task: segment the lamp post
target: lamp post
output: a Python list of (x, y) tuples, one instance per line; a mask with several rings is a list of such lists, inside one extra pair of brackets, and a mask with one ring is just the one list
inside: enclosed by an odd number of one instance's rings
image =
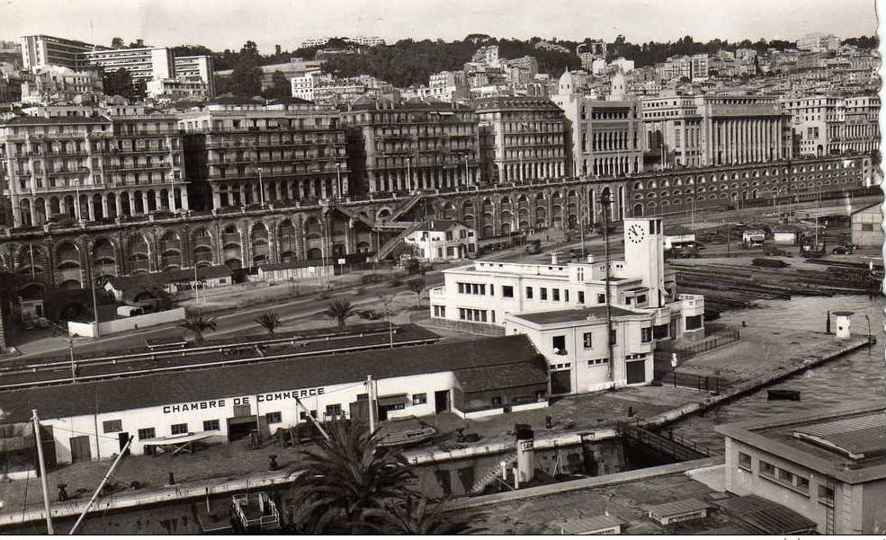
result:
[(341, 175), (341, 163), (337, 161), (336, 165), (337, 177), (337, 198), (343, 198), (342, 186)]
[(259, 183), (260, 206), (264, 209), (265, 204), (264, 200), (263, 187), (262, 174), (263, 170), (260, 166), (259, 168), (257, 168)]
[(411, 167), (412, 156), (407, 156), (407, 177), (408, 189), (410, 192), (414, 189), (412, 180)]
[(464, 185), (468, 185), (470, 183), (469, 162), (469, 156), (466, 152), (464, 155), (465, 165), (465, 171), (466, 173)]

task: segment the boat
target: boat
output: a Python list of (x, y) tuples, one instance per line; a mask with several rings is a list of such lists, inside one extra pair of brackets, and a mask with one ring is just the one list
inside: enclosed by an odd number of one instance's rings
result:
[(377, 445), (383, 447), (393, 447), (408, 446), (425, 442), (433, 438), (437, 433), (436, 427), (428, 426), (424, 426), (420, 428), (394, 432), (382, 436)]
[(800, 391), (795, 390), (783, 389), (769, 389), (768, 392), (768, 400), (786, 400), (799, 401), (801, 397)]

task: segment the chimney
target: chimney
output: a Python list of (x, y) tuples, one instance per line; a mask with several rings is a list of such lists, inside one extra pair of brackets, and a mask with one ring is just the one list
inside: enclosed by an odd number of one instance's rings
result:
[(558, 255), (556, 252), (552, 252), (554, 253), (551, 253), (551, 265), (557, 265), (558, 263)]
[(528, 424), (516, 424), (515, 429), (517, 452), (517, 471), (520, 483), (529, 482), (533, 479), (535, 467), (534, 460), (534, 432)]

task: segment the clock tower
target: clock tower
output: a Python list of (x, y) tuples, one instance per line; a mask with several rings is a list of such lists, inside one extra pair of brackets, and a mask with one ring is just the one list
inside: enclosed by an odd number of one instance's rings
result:
[(625, 272), (631, 277), (642, 278), (644, 286), (648, 287), (648, 306), (653, 307), (661, 307), (665, 302), (665, 293), (663, 281), (664, 268), (663, 227), (662, 218), (624, 218)]

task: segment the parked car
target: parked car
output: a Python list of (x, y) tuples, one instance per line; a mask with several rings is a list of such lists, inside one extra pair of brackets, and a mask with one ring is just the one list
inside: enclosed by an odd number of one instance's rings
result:
[(837, 255), (850, 255), (854, 253), (855, 249), (855, 245), (841, 245), (834, 248), (833, 247), (832, 254)]

